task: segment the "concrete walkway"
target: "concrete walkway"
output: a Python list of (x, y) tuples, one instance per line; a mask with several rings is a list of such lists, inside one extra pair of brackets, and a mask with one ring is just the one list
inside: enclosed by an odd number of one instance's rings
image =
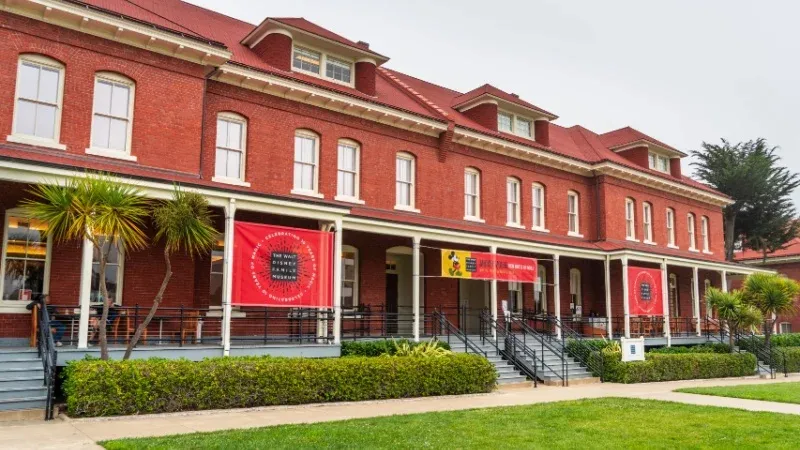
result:
[(626, 385), (616, 384), (596, 384), (561, 387), (518, 388), (499, 390), (489, 394), (344, 403), (338, 403), (195, 412), (93, 419), (74, 419), (62, 418), (49, 422), (38, 421), (10, 423), (0, 423), (0, 448), (27, 448), (46, 449), (99, 448), (95, 442), (126, 437), (145, 437), (288, 424), (308, 423), (395, 415), (489, 407), (510, 406), (601, 397), (623, 397), (672, 401), (693, 404), (736, 408), (754, 411), (766, 411), (800, 415), (800, 405), (678, 393), (671, 392), (679, 388), (688, 387), (775, 383), (800, 381), (800, 375), (773, 380), (764, 380), (756, 378), (745, 378), (702, 380)]

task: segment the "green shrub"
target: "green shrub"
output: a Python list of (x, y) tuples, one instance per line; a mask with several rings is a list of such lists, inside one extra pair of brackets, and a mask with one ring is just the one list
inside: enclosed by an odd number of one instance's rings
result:
[(411, 357), (379, 358), (356, 357), (321, 359), (254, 357), (211, 358), (199, 361), (155, 359), (120, 361), (85, 360), (72, 362), (67, 365), (64, 385), (69, 413), (75, 416), (107, 416), (309, 403), (400, 398), (490, 392), (496, 384), (496, 368), (484, 358), (475, 355), (452, 354), (436, 358), (415, 358)]
[[(800, 347), (800, 333), (789, 333), (787, 334), (772, 335), (771, 342), (773, 348), (780, 347)], [(763, 349), (765, 348), (765, 341), (763, 336), (756, 336), (752, 337), (749, 337), (739, 340), (737, 344), (743, 349), (749, 351), (753, 351), (754, 348)]]
[[(341, 343), (341, 356), (351, 356), (374, 357), (385, 355), (395, 355), (398, 346), (403, 346), (407, 345), (413, 348), (419, 345), (425, 344), (425, 342), (415, 342), (405, 339), (391, 340), (386, 338), (381, 340), (365, 341), (346, 341)], [(437, 340), (433, 340), (434, 344), (443, 349), (450, 350), (450, 346), (446, 343)]]
[(582, 345), (577, 341), (572, 339), (568, 339), (566, 345), (566, 350), (568, 355), (581, 361), (584, 361), (589, 358), (591, 353), (595, 352), (599, 352), (612, 345), (617, 341), (601, 339), (583, 339), (582, 342), (587, 345)]
[(730, 346), (726, 344), (716, 343), (707, 343), (707, 344), (688, 346), (682, 346), (664, 347), (649, 349), (647, 353), (656, 354), (675, 354), (698, 353), (718, 353), (723, 354), (730, 353)]
[(800, 347), (775, 347), (773, 350), (773, 366), (777, 372), (800, 372)]
[(602, 353), (593, 353), (592, 358), (603, 358), (604, 378), (607, 381), (623, 383), (634, 383), (697, 379), (750, 376), (756, 373), (756, 359), (754, 355), (747, 353), (722, 354), (718, 353), (693, 353), (671, 354), (647, 353), (645, 361), (622, 362), (619, 353)]

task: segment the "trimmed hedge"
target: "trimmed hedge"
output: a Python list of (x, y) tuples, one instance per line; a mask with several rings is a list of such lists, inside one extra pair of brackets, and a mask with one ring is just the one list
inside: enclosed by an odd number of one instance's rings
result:
[[(788, 334), (774, 334), (771, 338), (771, 344), (773, 348), (782, 347), (800, 347), (800, 333), (792, 333)], [(762, 350), (766, 347), (764, 336), (755, 336), (739, 340), (737, 345), (743, 349), (751, 352), (755, 348)]]
[(774, 369), (778, 372), (800, 372), (800, 347), (773, 347), (773, 359)]
[(565, 347), (568, 355), (581, 361), (585, 361), (590, 355), (592, 353), (601, 351), (613, 343), (615, 341), (599, 339), (585, 339), (581, 341), (585, 344), (585, 346), (581, 345), (574, 339), (568, 339)]
[[(384, 340), (364, 341), (353, 341), (351, 342), (345, 341), (341, 343), (341, 357), (351, 356), (374, 357), (386, 355), (394, 355), (396, 352), (395, 342), (398, 345), (406, 343), (413, 348), (425, 342), (415, 342), (404, 339), (395, 340), (383, 339)], [(449, 344), (439, 341), (432, 341), (439, 347), (450, 350)]]
[(710, 343), (706, 344), (689, 346), (678, 346), (654, 348), (647, 351), (647, 353), (656, 354), (676, 354), (699, 353), (708, 353), (727, 354), (731, 353), (729, 345), (718, 343)]
[(396, 357), (374, 358), (357, 357), (321, 359), (258, 357), (211, 358), (200, 361), (156, 359), (119, 361), (83, 360), (69, 363), (66, 369), (64, 386), (69, 414), (75, 416), (105, 416), (253, 407), (260, 406), (432, 396), (489, 392), (496, 385), (496, 368), (484, 358), (475, 355), (453, 354), (440, 357)]
[(756, 359), (754, 355), (747, 353), (722, 354), (718, 353), (695, 353), (669, 354), (647, 353), (645, 361), (622, 362), (618, 353), (604, 354), (597, 352), (592, 354), (592, 358), (604, 358), (604, 381), (623, 383), (637, 383), (697, 379), (735, 377), (754, 375), (756, 371)]

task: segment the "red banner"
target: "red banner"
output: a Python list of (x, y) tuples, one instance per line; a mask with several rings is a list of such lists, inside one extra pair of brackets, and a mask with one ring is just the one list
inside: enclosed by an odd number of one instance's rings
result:
[(333, 304), (332, 281), (333, 233), (242, 222), (234, 222), (233, 282), (232, 305), (292, 307), (331, 308)]
[(630, 315), (653, 316), (663, 316), (662, 273), (660, 269), (652, 269), (628, 266), (628, 280)]
[(537, 259), (482, 252), (467, 251), (442, 249), (441, 253), (442, 277), (478, 279), (525, 282), (536, 282), (538, 265)]

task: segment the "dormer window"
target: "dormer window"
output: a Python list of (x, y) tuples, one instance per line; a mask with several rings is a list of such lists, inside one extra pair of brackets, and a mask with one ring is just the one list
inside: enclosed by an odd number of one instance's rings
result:
[(293, 54), (293, 67), (302, 71), (310, 72), (319, 75), (320, 73), (321, 57), (321, 53), (301, 47), (295, 46)]
[(525, 137), (531, 137), (531, 121), (518, 117), (517, 117), (515, 126), (516, 130), (516, 134)]
[(649, 152), (649, 168), (655, 170), (665, 173), (669, 173), (669, 158), (652, 152)]
[(351, 81), (351, 67), (350, 63), (328, 55), (326, 63), (326, 77), (349, 84)]
[(498, 114), (498, 131), (510, 133), (526, 138), (533, 138), (532, 127), (532, 121), (526, 118), (510, 113), (500, 111)]
[[(294, 46), (292, 61), (292, 66), (294, 70), (336, 82), (352, 86), (353, 82), (353, 64), (348, 60), (304, 47), (298, 46)], [(325, 68), (323, 73), (321, 67)]]
[(513, 119), (513, 115), (502, 112), (498, 112), (498, 131), (509, 132), (509, 133), (513, 132), (513, 125), (512, 127)]

